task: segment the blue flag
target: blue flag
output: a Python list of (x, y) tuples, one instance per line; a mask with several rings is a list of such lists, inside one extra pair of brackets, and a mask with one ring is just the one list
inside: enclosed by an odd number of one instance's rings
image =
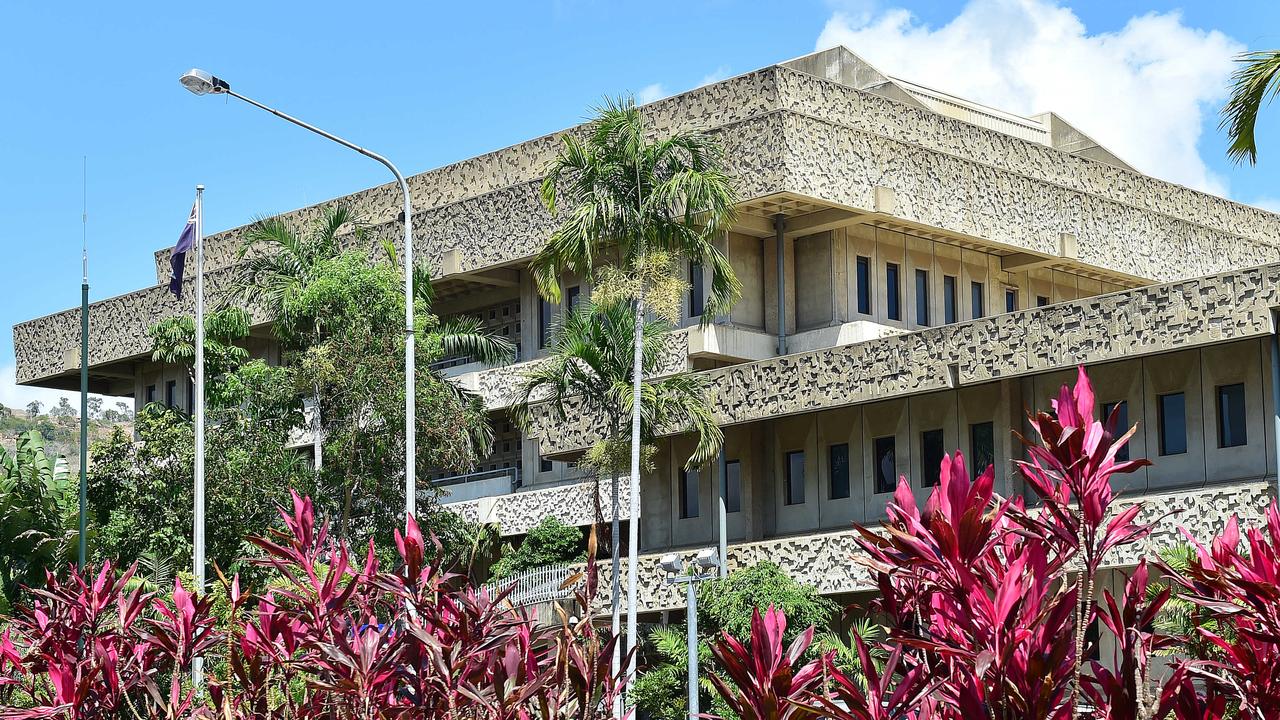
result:
[(172, 275), (169, 289), (177, 298), (181, 299), (181, 294), (185, 267), (186, 255), (193, 246), (196, 227), (197, 213), (197, 206), (194, 204), (182, 233), (171, 254), (171, 263)]

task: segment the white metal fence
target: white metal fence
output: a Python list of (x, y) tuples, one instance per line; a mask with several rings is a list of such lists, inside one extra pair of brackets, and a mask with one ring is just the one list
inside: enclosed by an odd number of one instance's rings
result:
[(529, 569), (507, 578), (486, 584), (483, 588), (493, 595), (511, 589), (506, 599), (515, 606), (520, 607), (565, 600), (572, 598), (580, 580), (569, 584), (569, 579), (575, 573), (569, 565), (554, 565)]

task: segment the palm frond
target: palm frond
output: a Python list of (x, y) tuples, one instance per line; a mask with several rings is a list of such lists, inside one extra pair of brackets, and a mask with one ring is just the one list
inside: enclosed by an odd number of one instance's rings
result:
[(1263, 103), (1273, 99), (1280, 90), (1280, 50), (1247, 52), (1237, 56), (1236, 61), (1241, 64), (1232, 77), (1233, 82), (1229, 99), (1221, 111), (1220, 129), (1226, 130), (1230, 144), (1226, 154), (1237, 163), (1247, 160), (1251, 165), (1257, 162), (1257, 150), (1255, 132), (1257, 117)]

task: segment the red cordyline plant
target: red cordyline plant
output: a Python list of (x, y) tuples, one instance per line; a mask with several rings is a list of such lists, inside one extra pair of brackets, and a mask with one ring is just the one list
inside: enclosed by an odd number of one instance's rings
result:
[[(1004, 499), (994, 492), (994, 469), (989, 467), (972, 480), (960, 454), (943, 459), (939, 485), (920, 509), (905, 477), (900, 480), (881, 533), (857, 525), (861, 564), (869, 569), (881, 595), (876, 607), (889, 619), (891, 633), (884, 646), (890, 657), (885, 670), (877, 672), (861, 642), (862, 679), (852, 681), (827, 662), (823, 693), (797, 692), (787, 702), (805, 707), (799, 716), (855, 720), (887, 718), (918, 720), (980, 718), (995, 720), (1064, 720), (1078, 714), (1084, 700), (1080, 678), (1084, 628), (1097, 613), (1093, 597), (1094, 580), (1112, 549), (1141, 540), (1150, 529), (1136, 522), (1137, 505), (1113, 514), (1112, 475), (1136, 471), (1146, 460), (1116, 461), (1116, 455), (1133, 431), (1117, 437), (1114, 415), (1104, 423), (1096, 418), (1092, 388), (1082, 367), (1075, 388), (1063, 387), (1053, 404), (1054, 414), (1038, 413), (1028, 418), (1040, 437), (1038, 443), (1023, 439), (1028, 459), (1016, 465), (1039, 506), (1029, 511), (1021, 498)], [(1114, 674), (1099, 672), (1088, 693), (1097, 713), (1109, 718), (1144, 718), (1171, 707), (1177, 692), (1147, 693), (1147, 657), (1167, 642), (1145, 629), (1163, 601), (1145, 602), (1146, 569), (1141, 567), (1121, 600), (1108, 597), (1103, 621), (1120, 636), (1121, 659)], [(752, 717), (784, 717), (760, 705)]]
[(283, 586), (255, 600), (241, 594), (235, 579), (229, 584), (234, 612), (244, 614), (243, 630), (230, 639), (228, 666), (232, 676), (210, 683), (215, 715), (232, 720), (266, 717), (382, 719), (415, 718), (486, 720), (587, 719), (607, 716), (621, 685), (609, 671), (614, 638), (602, 636), (588, 620), (572, 623), (565, 617), (559, 627), (541, 626), (498, 596), (466, 586), (463, 576), (449, 574), (429, 561), (426, 543), (413, 517), (394, 538), (401, 563), (393, 571), (380, 568), (371, 544), (358, 564), (344, 543), (330, 538), (324, 525), (317, 525), (310, 500), (295, 496), (292, 509), (281, 513), (286, 529), (271, 538), (250, 538), (265, 552), (261, 561), (286, 581)]
[(65, 583), (48, 574), (45, 588), (32, 590), (33, 604), (19, 609), (0, 638), (0, 686), (4, 705), (0, 717), (17, 719), (42, 718), (90, 719), (127, 717), (148, 718), (176, 718), (189, 716), (197, 708), (194, 693), (182, 683), (194, 659), (218, 642), (207, 599), (197, 599), (176, 583), (169, 602), (139, 588), (129, 589), (134, 568), (117, 575), (107, 562), (90, 581), (73, 569)]
[[(1230, 628), (1231, 633), (1215, 632), (1201, 626), (1199, 633), (1222, 651), (1220, 659), (1182, 662), (1177, 669), (1184, 677), (1172, 702), (1209, 709), (1201, 715), (1178, 715), (1178, 717), (1222, 718), (1229, 701), (1237, 706), (1240, 719), (1249, 720), (1280, 718), (1280, 510), (1273, 499), (1262, 526), (1246, 530), (1242, 539), (1237, 518), (1233, 517), (1222, 534), (1205, 547), (1186, 532), (1197, 553), (1183, 573), (1165, 565), (1163, 571), (1201, 611), (1203, 620), (1215, 620), (1218, 628)], [(1203, 688), (1198, 697), (1192, 680)]]

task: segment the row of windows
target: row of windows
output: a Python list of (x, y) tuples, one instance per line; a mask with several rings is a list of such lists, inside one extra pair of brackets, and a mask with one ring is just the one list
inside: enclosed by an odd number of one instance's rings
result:
[[(164, 386), (164, 404), (170, 408), (178, 408), (177, 395), (177, 380), (167, 380)], [(145, 404), (157, 403), (157, 384), (148, 384), (145, 391)], [(186, 408), (191, 411), (194, 407), (194, 383), (189, 381), (186, 383), (187, 389)]]
[[(897, 465), (897, 436), (873, 438), (873, 468), (876, 494), (892, 493), (896, 488), (899, 471)], [(849, 443), (838, 443), (827, 446), (830, 473), (829, 498), (833, 500), (848, 499), (851, 493), (851, 473)], [(925, 476), (922, 483), (927, 487), (939, 484), (941, 463), (945, 454), (944, 430), (931, 428), (920, 433), (920, 448)], [(805, 450), (795, 450), (784, 453), (784, 501), (786, 505), (802, 505), (806, 500), (805, 465)], [(984, 469), (994, 461), (994, 428), (991, 422), (970, 424), (970, 456), (974, 461), (970, 467)], [(697, 470), (681, 470), (679, 478), (679, 518), (684, 519), (698, 518), (699, 514), (699, 474)], [(725, 496), (726, 512), (732, 513), (741, 511), (741, 486), (740, 463), (737, 459), (726, 462), (726, 481)]]
[[(1247, 433), (1245, 387), (1243, 383), (1236, 383), (1216, 387), (1217, 447), (1221, 449), (1248, 445)], [(1157, 426), (1159, 454), (1163, 456), (1183, 454), (1188, 451), (1188, 433), (1185, 392), (1160, 394), (1157, 398)], [(1116, 425), (1120, 431), (1128, 427), (1127, 403), (1122, 401), (1104, 406), (1104, 412), (1119, 408)], [(1127, 447), (1122, 453), (1127, 460)]]
[[(901, 308), (900, 265), (890, 262), (885, 264), (886, 302), (886, 315), (889, 320), (900, 321), (902, 317)], [(871, 315), (871, 258), (858, 255), (856, 262), (856, 291), (857, 313)], [(915, 324), (922, 326), (931, 325), (929, 294), (929, 270), (915, 269)], [(943, 275), (943, 323), (950, 324), (957, 322), (957, 276)], [(970, 306), (972, 319), (981, 318), (986, 314), (985, 301), (985, 283), (973, 280), (970, 284)], [(1005, 289), (1005, 312), (1015, 312), (1018, 308), (1017, 290)], [(1036, 299), (1036, 305), (1040, 307), (1050, 304), (1047, 296), (1039, 295)]]

